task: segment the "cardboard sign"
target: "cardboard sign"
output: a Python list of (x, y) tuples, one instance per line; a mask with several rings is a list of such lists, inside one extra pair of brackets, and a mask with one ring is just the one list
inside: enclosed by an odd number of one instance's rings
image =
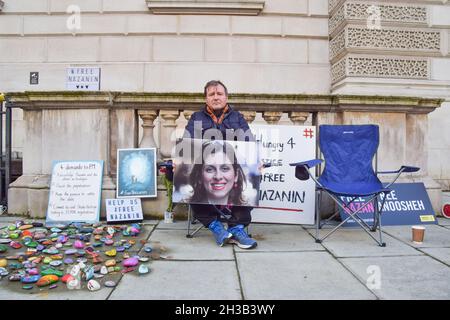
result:
[(143, 220), (143, 215), (141, 202), (141, 198), (128, 198), (124, 199), (105, 199), (106, 209), (106, 214), (107, 222), (119, 222), (130, 221)]
[(100, 207), (101, 191), (103, 172), (103, 161), (53, 161), (48, 207), (46, 218), (47, 224), (81, 222), (95, 223), (99, 221), (100, 213)]
[[(423, 183), (395, 183), (389, 188), (393, 190), (386, 198), (381, 215), (382, 226), (407, 225), (436, 224), (437, 222), (431, 203)], [(368, 224), (373, 226), (373, 219), (374, 205), (371, 203), (357, 215)], [(361, 207), (366, 201), (368, 197), (360, 197), (348, 206), (353, 211)], [(351, 227), (360, 225), (352, 217), (342, 226)], [(340, 208), (341, 220), (345, 220), (349, 215)], [(340, 197), (347, 203), (353, 198), (350, 197)], [(381, 210), (382, 198), (379, 198), (378, 206)]]
[(156, 148), (138, 148), (134, 149), (117, 149), (117, 198), (132, 198), (157, 197), (156, 163)]
[(265, 163), (270, 163), (271, 167), (264, 169), (261, 178), (259, 198), (259, 207), (252, 210), (252, 221), (259, 222), (297, 224), (313, 224), (315, 208), (315, 185), (313, 180), (301, 181), (295, 178), (295, 168), (288, 164), (292, 163), (314, 159), (316, 154), (316, 132), (314, 126), (293, 126), (251, 125), (251, 129), (260, 145), (260, 158)]

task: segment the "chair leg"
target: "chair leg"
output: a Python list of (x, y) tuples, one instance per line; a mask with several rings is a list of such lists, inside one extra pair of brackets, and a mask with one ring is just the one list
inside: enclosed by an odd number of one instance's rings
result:
[(195, 230), (191, 233), (191, 224), (196, 224), (195, 219), (193, 216), (191, 207), (189, 205), (188, 214), (188, 222), (186, 238), (193, 238), (195, 234), (201, 230), (204, 226), (202, 225), (200, 226)]
[(321, 191), (316, 191), (316, 204), (315, 208), (316, 214), (316, 231), (315, 242), (317, 243), (321, 243), (322, 241), (320, 238), (319, 232), (320, 226), (320, 201), (321, 197), (320, 195)]

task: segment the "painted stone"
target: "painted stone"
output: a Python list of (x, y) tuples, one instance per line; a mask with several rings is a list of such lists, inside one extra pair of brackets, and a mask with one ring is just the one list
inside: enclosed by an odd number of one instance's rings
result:
[(22, 237), (31, 237), (33, 236), (32, 232), (28, 230), (24, 230), (23, 232), (22, 230)]
[(22, 248), (22, 246), (19, 242), (13, 241), (12, 240), (9, 244), (11, 248), (18, 249)]
[(12, 241), (10, 239), (0, 238), (0, 245), (8, 244)]
[(67, 258), (63, 260), (64, 264), (71, 264), (75, 261), (74, 260), (70, 258)]
[(65, 254), (68, 255), (72, 255), (78, 252), (77, 251), (76, 249), (69, 249), (65, 251)]
[(64, 272), (59, 270), (57, 270), (53, 268), (48, 268), (48, 269), (41, 271), (41, 275), (45, 276), (49, 275), (53, 275), (58, 277), (62, 277), (64, 274)]
[(106, 281), (105, 283), (105, 287), (115, 287), (116, 285), (117, 284), (113, 281)]
[(105, 240), (104, 244), (107, 245), (113, 245), (114, 243), (114, 241), (110, 239), (106, 239), (108, 240)]
[(75, 279), (71, 274), (65, 274), (61, 279), (61, 280), (63, 283), (67, 283), (72, 280)]
[(78, 240), (76, 240), (73, 245), (75, 247), (73, 248), (79, 249), (83, 249), (84, 247), (84, 243), (82, 241)]
[(53, 261), (50, 257), (45, 257), (43, 261), (44, 264), (48, 264)]
[(7, 266), (7, 264), (8, 264), (6, 259), (0, 259), (0, 267), (3, 268)]
[(149, 247), (145, 247), (144, 251), (148, 253), (152, 252), (154, 250), (152, 248), (148, 246)]
[(147, 257), (140, 257), (137, 259), (141, 262), (145, 262), (149, 261), (149, 258)]
[(145, 265), (140, 265), (138, 270), (139, 274), (144, 274), (149, 273), (149, 268)]
[(54, 260), (56, 261), (51, 261), (49, 264), (54, 267), (56, 267), (60, 266), (63, 262), (60, 260)]
[(34, 241), (31, 241), (25, 244), (25, 245), (30, 248), (37, 248), (38, 244), (38, 243)]
[(54, 227), (49, 230), (53, 233), (60, 233), (62, 230), (56, 227)]
[(101, 287), (99, 283), (95, 280), (89, 280), (87, 284), (87, 287), (89, 291), (96, 291), (100, 290)]
[(37, 282), (37, 286), (39, 287), (43, 287), (49, 285), (50, 285), (59, 281), (59, 277), (55, 275), (51, 274), (49, 275), (45, 275), (38, 280)]
[(9, 227), (8, 225), (8, 230), (11, 231), (13, 231), (17, 229), (18, 228), (14, 225), (10, 225)]
[(112, 259), (105, 261), (105, 266), (107, 267), (111, 267), (116, 265), (116, 260)]
[(19, 227), (19, 230), (25, 230), (30, 229), (34, 227), (32, 224), (25, 224), (27, 225), (23, 225)]
[(0, 253), (3, 253), (7, 251), (8, 249), (8, 247), (6, 245), (2, 244), (0, 244)]
[(49, 289), (54, 289), (58, 287), (56, 284), (52, 284), (54, 285), (50, 285)]
[(32, 268), (27, 271), (30, 276), (34, 275), (38, 275), (39, 274), (39, 270), (36, 268)]
[(108, 274), (108, 270), (106, 266), (102, 266), (100, 270), (100, 273), (104, 275)]
[(9, 272), (6, 268), (0, 267), (0, 276), (6, 276), (10, 273)]
[(116, 249), (111, 249), (113, 250), (106, 251), (105, 254), (106, 255), (110, 257), (115, 257), (117, 253)]
[(125, 251), (125, 247), (121, 246), (120, 246), (116, 248), (117, 252), (121, 252)]
[(116, 272), (115, 271), (115, 267), (111, 266), (112, 267), (108, 267), (107, 271), (108, 269), (108, 273)]
[(138, 265), (139, 262), (137, 257), (133, 257), (126, 259), (123, 261), (123, 265), (126, 267), (133, 267), (137, 265)]
[(41, 276), (37, 275), (33, 275), (31, 276), (26, 276), (21, 279), (21, 282), (24, 283), (28, 284), (33, 283), (39, 282), (37, 281), (40, 280)]
[(23, 288), (22, 289), (26, 290), (30, 290), (33, 289), (33, 285), (25, 285), (21, 287)]
[(21, 281), (21, 279), (25, 276), (23, 275), (18, 273), (14, 273), (16, 274), (12, 274), (9, 278), (8, 277), (9, 281), (18, 282), (16, 281)]

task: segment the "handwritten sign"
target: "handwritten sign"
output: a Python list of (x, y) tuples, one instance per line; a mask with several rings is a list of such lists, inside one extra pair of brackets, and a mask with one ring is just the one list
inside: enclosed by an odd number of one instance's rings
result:
[(87, 222), (91, 223), (99, 221), (101, 190), (103, 171), (103, 161), (54, 161), (53, 164), (48, 206), (46, 219), (48, 224), (59, 223), (82, 222)]
[(141, 202), (141, 198), (127, 198), (123, 199), (106, 199), (106, 214), (107, 222), (117, 222), (130, 221), (143, 220), (143, 215)]
[(288, 164), (313, 159), (316, 153), (316, 139), (315, 126), (282, 126), (260, 125), (251, 125), (251, 129), (260, 145), (260, 158), (265, 163), (269, 163), (271, 167), (264, 169), (261, 178), (259, 198), (259, 207), (252, 210), (252, 221), (257, 222), (300, 224), (313, 224), (315, 208), (315, 186), (313, 180), (301, 181), (295, 178), (295, 168)]

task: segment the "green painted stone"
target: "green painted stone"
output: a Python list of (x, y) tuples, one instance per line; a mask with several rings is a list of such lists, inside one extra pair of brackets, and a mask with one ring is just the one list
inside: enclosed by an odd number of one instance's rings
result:
[(25, 244), (27, 247), (33, 248), (36, 248), (38, 245), (38, 243), (33, 241), (29, 242)]
[(57, 270), (52, 268), (48, 268), (48, 269), (41, 271), (41, 275), (45, 276), (46, 275), (55, 275), (59, 277), (61, 277), (65, 274), (63, 273), (65, 272)]
[(8, 247), (6, 245), (0, 244), (0, 253), (6, 252), (8, 249)]
[(45, 257), (43, 261), (44, 264), (48, 264), (53, 260), (49, 257)]
[(11, 231), (13, 231), (17, 229), (15, 225), (10, 225), (9, 227), (8, 225), (8, 230)]
[(114, 271), (119, 272), (117, 271), (121, 271), (121, 267), (117, 266), (115, 266), (114, 269)]
[(23, 288), (21, 289), (28, 290), (29, 290), (33, 288), (33, 285), (25, 285), (21, 287)]
[(19, 238), (19, 234), (17, 233), (10, 233), (9, 236), (10, 239), (15, 239)]

